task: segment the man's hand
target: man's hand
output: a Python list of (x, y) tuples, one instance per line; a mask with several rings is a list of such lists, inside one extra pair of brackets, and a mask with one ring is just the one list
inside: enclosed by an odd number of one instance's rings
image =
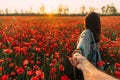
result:
[(70, 58), (70, 61), (73, 66), (77, 68), (82, 70), (84, 66), (85, 60), (88, 60), (86, 58), (79, 53), (74, 53), (72, 56), (72, 58)]
[(86, 59), (88, 58), (86, 58), (79, 53), (77, 52), (73, 54), (72, 57), (71, 59), (70, 57), (70, 61), (72, 65), (80, 70), (82, 70), (84, 77), (85, 80), (119, 80), (115, 78), (111, 76), (110, 76), (107, 74), (99, 70)]

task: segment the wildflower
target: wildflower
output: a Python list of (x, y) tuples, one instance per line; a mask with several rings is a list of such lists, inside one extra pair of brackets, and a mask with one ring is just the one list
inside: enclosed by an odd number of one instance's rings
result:
[(62, 64), (59, 65), (59, 70), (62, 71), (64, 71), (64, 68)]
[(37, 47), (35, 48), (36, 52), (40, 52), (41, 51), (40, 48)]
[(19, 68), (17, 65), (13, 68), (16, 70)]
[(54, 65), (58, 62), (57, 61), (56, 59), (53, 59), (52, 62)]
[(24, 69), (21, 67), (17, 69), (17, 74), (19, 75), (24, 73)]
[(98, 62), (97, 63), (97, 64), (99, 67), (104, 65), (106, 63), (104, 61), (100, 61)]
[(14, 39), (11, 37), (10, 36), (7, 40), (8, 42), (12, 42)]
[(49, 64), (50, 67), (54, 67), (54, 64), (52, 63)]
[(25, 65), (29, 64), (29, 59), (28, 61), (27, 59), (23, 61), (23, 65), (25, 66)]
[(38, 70), (36, 69), (40, 68), (36, 65), (34, 65), (33, 68), (34, 70)]
[(4, 60), (2, 59), (0, 59), (0, 64), (4, 62)]
[(120, 71), (116, 71), (114, 72), (115, 76), (117, 76), (120, 80)]
[(117, 63), (116, 61), (115, 65), (116, 67), (120, 67), (120, 63)]
[(50, 76), (51, 80), (56, 80), (56, 73), (55, 75), (56, 71), (56, 68), (54, 67), (52, 67), (50, 71)]
[(15, 72), (11, 72), (10, 74), (11, 76), (15, 76), (17, 74)]
[(7, 54), (12, 53), (12, 50), (10, 49), (6, 49), (2, 51), (5, 53), (9, 53)]
[(41, 63), (41, 61), (37, 61), (37, 65), (40, 65)]
[(60, 80), (70, 80), (67, 75), (62, 75), (64, 76), (61, 76)]
[(33, 75), (33, 71), (31, 70), (29, 71), (27, 71), (27, 76), (32, 76)]
[(31, 80), (39, 80), (37, 76), (34, 76), (34, 78), (33, 76)]
[(36, 70), (35, 74), (36, 72), (36, 77), (37, 75), (40, 79), (44, 79), (44, 72), (43, 74), (42, 70)]
[(30, 43), (24, 42), (24, 45), (25, 47), (29, 47), (30, 45)]
[(14, 67), (14, 63), (10, 63), (9, 66), (10, 67)]
[(56, 68), (54, 66), (50, 71), (51, 73), (55, 73), (56, 72)]
[(38, 40), (34, 39), (29, 40), (34, 44), (38, 42), (36, 41)]
[(0, 74), (4, 69), (4, 68), (0, 66)]
[(59, 58), (59, 53), (57, 52), (55, 52), (54, 55), (55, 58)]
[(29, 61), (31, 66), (32, 65), (34, 64), (34, 61), (32, 60)]
[(9, 76), (5, 74), (3, 76), (2, 74), (1, 80), (8, 80), (9, 78)]

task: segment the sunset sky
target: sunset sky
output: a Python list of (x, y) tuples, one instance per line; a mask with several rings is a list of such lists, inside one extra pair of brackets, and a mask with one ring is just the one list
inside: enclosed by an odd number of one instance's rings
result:
[(38, 10), (42, 4), (45, 6), (46, 10), (47, 13), (58, 12), (56, 11), (59, 5), (62, 4), (64, 6), (68, 6), (69, 10), (70, 13), (74, 12), (76, 13), (80, 12), (80, 7), (84, 5), (88, 10), (89, 8), (89, 6), (94, 7), (97, 9), (97, 7), (99, 12), (101, 7), (106, 5), (109, 4), (114, 4), (114, 5), (118, 10), (119, 12), (120, 10), (120, 0), (0, 0), (0, 9), (6, 10), (4, 9), (8, 8), (11, 12), (14, 11), (16, 8), (19, 12), (21, 9), (25, 10), (29, 10), (30, 6), (32, 7), (33, 12), (39, 11)]

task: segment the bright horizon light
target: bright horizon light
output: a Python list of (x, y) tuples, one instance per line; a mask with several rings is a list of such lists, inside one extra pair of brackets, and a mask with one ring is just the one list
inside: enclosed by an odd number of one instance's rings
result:
[(79, 13), (80, 11), (80, 7), (84, 5), (86, 7), (86, 11), (88, 10), (90, 6), (93, 7), (94, 7), (99, 10), (96, 11), (100, 12), (100, 8), (103, 6), (106, 6), (108, 4), (114, 4), (114, 5), (118, 10), (119, 12), (120, 10), (120, 0), (0, 0), (0, 10), (4, 10), (4, 12), (6, 8), (8, 8), (10, 12), (14, 12), (15, 9), (17, 9), (19, 13), (20, 12), (22, 8), (25, 12), (26, 11), (30, 9), (30, 7), (32, 7), (32, 11), (34, 12), (38, 12), (38, 11), (42, 4), (43, 6), (44, 4), (46, 13), (57, 13), (57, 9), (60, 4), (62, 4), (64, 6), (68, 6), (69, 10), (69, 13)]

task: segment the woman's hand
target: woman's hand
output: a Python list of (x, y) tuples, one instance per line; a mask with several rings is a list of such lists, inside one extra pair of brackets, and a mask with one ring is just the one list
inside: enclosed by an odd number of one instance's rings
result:
[(70, 61), (72, 65), (80, 70), (82, 70), (84, 77), (85, 80), (119, 80), (115, 78), (111, 76), (110, 76), (107, 74), (106, 74), (98, 69), (87, 60), (87, 58), (86, 58), (79, 53), (77, 52), (75, 52), (72, 57), (71, 59), (70, 57)]
[(81, 70), (82, 68), (83, 70), (85, 60), (87, 59), (79, 53), (77, 52), (73, 54), (72, 57), (71, 59), (70, 57), (70, 61), (73, 66)]

